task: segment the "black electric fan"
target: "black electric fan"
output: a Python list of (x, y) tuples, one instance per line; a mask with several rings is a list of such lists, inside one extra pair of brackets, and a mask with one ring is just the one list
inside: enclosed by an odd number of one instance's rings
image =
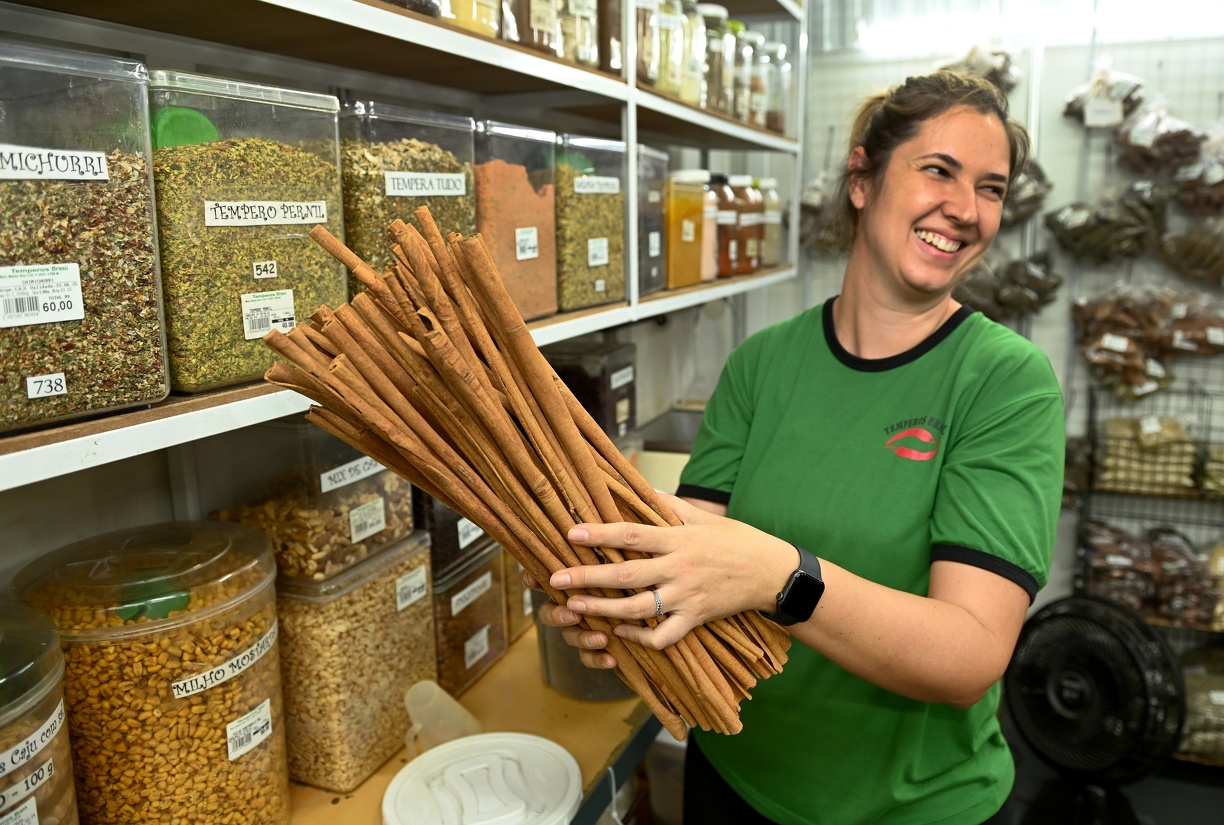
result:
[(1041, 788), (1023, 820), (1024, 825), (1139, 825), (1136, 813), (1120, 787), (1158, 771), (1177, 745), (1185, 713), (1184, 688), (1176, 658), (1157, 632), (1133, 610), (1096, 597), (1074, 595), (1044, 606), (1026, 620), (1004, 679), (1004, 696), (1016, 728), (1030, 748), (1059, 774)]

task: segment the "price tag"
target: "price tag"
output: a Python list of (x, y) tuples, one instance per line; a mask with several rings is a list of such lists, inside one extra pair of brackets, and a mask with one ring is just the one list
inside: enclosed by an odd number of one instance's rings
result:
[(484, 531), (477, 525), (473, 522), (466, 518), (460, 518), (457, 524), (457, 532), (459, 548), (464, 550), (475, 541), (485, 535)]
[(57, 373), (38, 376), (31, 376), (26, 378), (27, 399), (59, 396), (67, 394), (66, 379), (65, 373)]
[(386, 529), (385, 510), (385, 501), (381, 496), (372, 501), (354, 508), (349, 512), (351, 542), (355, 544)]
[(386, 468), (378, 462), (371, 458), (364, 456), (358, 459), (325, 472), (320, 475), (320, 482), (321, 492), (326, 493), (345, 486), (384, 471)]
[(681, 223), (681, 240), (685, 243), (690, 243), (695, 241), (696, 235), (696, 226), (695, 222), (689, 219), (683, 219)]
[(259, 261), (253, 263), (253, 274), (256, 279), (268, 279), (278, 277), (277, 261), (273, 260), (267, 261)]
[(657, 231), (648, 232), (648, 257), (658, 257), (661, 253), (661, 233)]
[(537, 227), (524, 227), (515, 229), (516, 260), (521, 261), (539, 258), (539, 243)]
[(402, 611), (426, 596), (429, 590), (427, 568), (421, 566), (399, 578), (396, 582), (396, 605), (398, 611)]
[(466, 640), (464, 644), (464, 654), (465, 668), (470, 669), (477, 664), (488, 654), (490, 647), (489, 642), (490, 626), (486, 625)]
[(1092, 97), (1087, 100), (1084, 105), (1084, 126), (1092, 128), (1117, 126), (1122, 123), (1124, 114), (1121, 100), (1113, 100), (1108, 98)]
[(1129, 139), (1129, 143), (1134, 146), (1144, 148), (1149, 148), (1154, 144), (1157, 134), (1157, 118), (1153, 117), (1148, 117), (1142, 119), (1131, 128)]
[(609, 265), (609, 248), (608, 237), (588, 239), (588, 266), (591, 267)]
[(31, 794), (54, 776), (55, 770), (54, 761), (50, 758), (23, 777), (22, 780), (9, 787), (0, 790), (0, 812), (3, 812)]
[(293, 290), (289, 289), (245, 294), (241, 295), (241, 306), (245, 340), (258, 339), (275, 327), (285, 333), (297, 326), (293, 301)]
[(0, 328), (6, 328), (84, 319), (84, 307), (78, 263), (0, 267)]
[(272, 721), (270, 699), (266, 699), (251, 711), (226, 726), (229, 760), (234, 761), (252, 750), (269, 737), (272, 732)]

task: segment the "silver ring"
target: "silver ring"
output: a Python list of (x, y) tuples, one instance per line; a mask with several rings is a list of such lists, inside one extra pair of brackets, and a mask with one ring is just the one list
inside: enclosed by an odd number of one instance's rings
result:
[(664, 614), (662, 600), (657, 590), (651, 591), (654, 597), (656, 610), (656, 618), (663, 618)]

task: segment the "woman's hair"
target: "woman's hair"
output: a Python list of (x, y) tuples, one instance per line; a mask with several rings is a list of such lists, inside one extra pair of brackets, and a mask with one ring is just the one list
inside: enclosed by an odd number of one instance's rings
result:
[(839, 249), (849, 249), (858, 225), (858, 211), (850, 200), (850, 184), (856, 180), (875, 178), (887, 165), (894, 150), (917, 133), (922, 123), (956, 107), (968, 107), (982, 114), (995, 115), (1005, 128), (1010, 149), (1009, 184), (1027, 167), (1030, 153), (1030, 138), (1024, 126), (1010, 118), (1007, 95), (985, 77), (941, 70), (927, 75), (906, 78), (906, 82), (865, 99), (856, 114), (850, 134), (849, 145), (850, 152), (861, 146), (865, 154), (865, 165), (852, 171), (848, 167), (842, 171), (833, 204), (834, 210), (828, 230)]

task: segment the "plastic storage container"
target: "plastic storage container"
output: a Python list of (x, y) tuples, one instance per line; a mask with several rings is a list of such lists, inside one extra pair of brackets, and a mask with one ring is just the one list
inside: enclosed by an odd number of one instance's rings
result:
[(29, 823), (75, 825), (79, 821), (73, 778), (69, 733), (63, 697), (64, 658), (55, 626), (47, 616), (20, 605), (0, 604), (0, 776), (0, 820), (22, 825)]
[(722, 5), (699, 3), (697, 8), (705, 23), (706, 49), (704, 76), (705, 93), (703, 107), (726, 116), (732, 114), (734, 54), (735, 37), (727, 29), (728, 9)]
[(765, 121), (765, 129), (779, 134), (785, 134), (789, 115), (792, 107), (791, 100), (792, 67), (787, 57), (787, 44), (769, 40), (762, 46), (769, 59), (769, 66), (766, 77), (767, 85), (767, 97)]
[(718, 224), (719, 206), (719, 195), (714, 188), (711, 175), (705, 186), (702, 228), (702, 248), (700, 277), (703, 282), (716, 280), (719, 274), (719, 228)]
[(674, 288), (689, 286), (699, 283), (702, 279), (702, 259), (705, 239), (704, 232), (704, 219), (706, 188), (710, 175), (708, 171), (697, 169), (675, 170), (669, 175), (666, 198), (666, 209), (667, 287)]
[[(544, 683), (566, 696), (582, 701), (614, 701), (632, 697), (635, 693), (617, 674), (616, 670), (600, 670), (586, 667), (579, 658), (578, 651), (564, 640), (561, 628), (539, 624), (537, 629), (541, 672)], [(535, 611), (547, 601), (549, 596), (539, 591), (531, 591)]]
[(623, 187), (625, 176), (625, 144), (620, 141), (562, 135), (556, 164), (558, 303), (560, 311), (568, 311), (624, 299), (625, 294), (624, 255), (625, 209)]
[(669, 157), (666, 153), (643, 145), (638, 145), (638, 206), (639, 218), (638, 245), (638, 288), (639, 296), (650, 294), (663, 289), (668, 285), (668, 246), (666, 236), (664, 195), (666, 187)]
[(780, 265), (785, 259), (783, 236), (783, 220), (782, 203), (777, 190), (777, 178), (761, 178), (757, 184), (762, 197), (763, 213), (762, 238), (760, 253), (761, 267), (772, 267)]
[(764, 204), (760, 191), (754, 187), (752, 175), (731, 175), (728, 180), (734, 199), (734, 205), (737, 215), (737, 224), (734, 232), (739, 249), (732, 272), (736, 275), (751, 274), (760, 269), (760, 249), (764, 219)]
[(753, 44), (752, 60), (748, 70), (748, 125), (765, 130), (768, 104), (768, 80), (772, 65), (772, 55), (766, 51), (764, 35), (758, 32), (748, 31), (746, 35)]
[(632, 343), (602, 342), (586, 342), (578, 340), (570, 340), (542, 348), (543, 353), (553, 369), (581, 404), (607, 434), (614, 439), (625, 435), (636, 426), (636, 346)]
[(500, 30), (500, 3), (496, 0), (440, 0), (440, 15), (442, 19), (468, 31), (490, 37), (497, 37)]
[(620, 77), (623, 73), (623, 50), (622, 37), (621, 0), (598, 0), (599, 54), (599, 66), (601, 70)]
[(399, 476), (313, 424), (297, 417), (251, 426), (212, 437), (195, 451), (196, 475), (201, 507), (212, 519), (242, 523), (261, 529), (269, 536), (281, 576), (324, 582), (406, 538), (413, 529), (411, 484)]
[(501, 546), (490, 539), (480, 547), (479, 551), (453, 572), (442, 577), (434, 577), (433, 602), (437, 639), (438, 685), (457, 698), (507, 650), (506, 620)]
[(735, 119), (745, 123), (749, 122), (752, 92), (751, 87), (755, 50), (765, 39), (758, 33), (747, 30), (741, 21), (730, 20), (727, 27), (735, 35), (732, 75), (732, 114)]
[(481, 234), (505, 286), (521, 315), (528, 320), (554, 314), (557, 309), (555, 158), (556, 133), (490, 121), (483, 121), (477, 126), (476, 163), (473, 172), (476, 199), (476, 229)]
[(685, 0), (682, 4), (683, 23), (682, 72), (680, 98), (683, 102), (695, 107), (704, 106), (704, 79), (706, 52), (706, 29), (704, 19), (698, 11), (698, 4), (693, 0)]
[(159, 401), (169, 390), (154, 224), (147, 103), (147, 73), (142, 63), (0, 41), (0, 154), (4, 162), (0, 177), (0, 354), (0, 431)]
[(660, 0), (634, 0), (636, 11), (637, 67), (637, 82), (639, 86), (653, 86), (658, 82), (660, 65), (660, 47), (659, 14)]
[[(346, 245), (380, 272), (394, 257), (387, 231), (396, 218), (420, 228), (412, 212), (425, 205), (444, 238), (452, 231), (467, 236), (475, 231), (475, 198), (472, 177), (475, 122), (471, 118), (425, 112), (375, 102), (345, 101), (340, 117), (341, 167), (343, 178)], [(350, 295), (364, 288), (355, 277), (349, 276)]]
[(413, 488), (413, 518), (418, 527), (428, 532), (430, 540), (432, 574), (435, 579), (447, 576), (482, 548), (487, 537), (482, 528), (419, 488)]
[(558, 27), (560, 34), (560, 43), (558, 52), (562, 58), (575, 64), (598, 68), (600, 64), (599, 44), (600, 38), (599, 10), (597, 0), (558, 0)]
[(323, 583), (281, 578), (277, 587), (289, 778), (341, 793), (354, 789), (403, 746), (410, 724), (403, 694), (417, 681), (436, 678), (435, 630), (431, 598), (428, 538), (419, 532), (397, 546)]
[(655, 85), (657, 90), (675, 96), (680, 96), (683, 79), (685, 38), (685, 19), (681, 0), (658, 0), (657, 25), (659, 34), (658, 69), (658, 78)]
[(737, 270), (742, 249), (739, 233), (739, 212), (736, 206), (735, 198), (726, 175), (714, 174), (710, 180), (710, 187), (715, 195), (716, 203), (716, 219), (718, 242), (718, 265), (717, 274), (720, 278), (732, 276)]
[(524, 568), (513, 555), (503, 549), (502, 557), (503, 567), (503, 580), (505, 591), (505, 603), (507, 618), (507, 633), (509, 642), (513, 642), (533, 626), (534, 607), (531, 595), (534, 591), (525, 585), (522, 578)]
[(558, 0), (510, 0), (503, 4), (500, 34), (503, 39), (549, 55), (556, 55), (559, 42), (558, 31)]
[(73, 752), (73, 767), (82, 821), (104, 825), (162, 825), (171, 821), (209, 822), (219, 810), (233, 813), (232, 823), (284, 825), (290, 818), (274, 585), (276, 569), (267, 538), (253, 527), (207, 522), (154, 525), (109, 533), (65, 546), (24, 567), (13, 582), (18, 599), (50, 616), (57, 625), (65, 653), (64, 695)]
[(323, 225), (336, 237), (343, 237), (337, 127), (338, 103), (335, 97), (159, 69), (151, 74), (150, 101), (157, 217), (172, 388), (190, 393), (260, 378), (273, 361), (273, 354), (259, 339), (273, 327), (285, 331), (302, 322), (322, 304), (337, 305), (346, 299), (346, 270), (307, 235), (315, 225)]

